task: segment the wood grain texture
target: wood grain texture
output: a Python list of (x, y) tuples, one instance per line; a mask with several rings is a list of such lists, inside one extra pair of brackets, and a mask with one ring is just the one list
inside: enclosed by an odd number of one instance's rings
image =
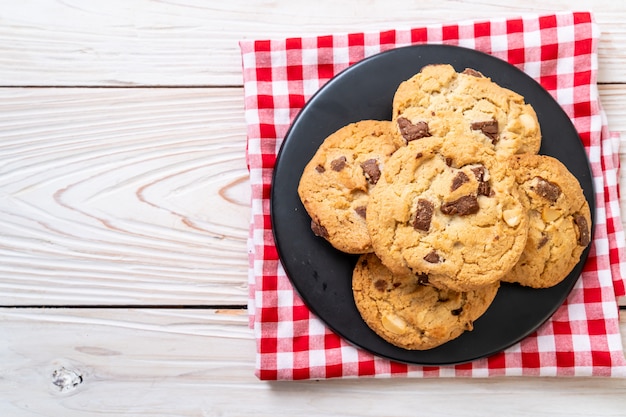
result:
[[(13, 417), (42, 416), (86, 417), (110, 415), (164, 417), (181, 416), (401, 416), (413, 415), (436, 416), (547, 416), (558, 417), (621, 416), (626, 405), (626, 380), (594, 378), (559, 379), (545, 378), (446, 379), (340, 380), (271, 383), (258, 381), (254, 376), (254, 340), (244, 312), (228, 310), (78, 309), (0, 309), (0, 362), (4, 365), (0, 381), (0, 415)], [(622, 330), (626, 335), (626, 322), (622, 321)]]
[[(182, 89), (138, 88), (98, 88), (52, 89), (0, 88), (0, 204), (0, 305), (245, 305), (247, 301), (247, 249), (250, 192), (245, 161), (245, 127), (243, 111), (243, 93), (240, 88)], [(601, 87), (602, 99), (612, 129), (621, 132), (626, 141), (626, 115), (621, 100), (626, 94), (626, 84)], [(626, 220), (626, 192), (622, 192), (622, 211)], [(622, 146), (622, 161), (626, 158), (626, 146)], [(622, 170), (622, 188), (626, 180)]]
[(1, 89), (0, 94), (0, 271), (0, 305), (72, 305), (195, 304), (206, 305), (245, 304), (247, 264), (246, 246), (250, 198), (245, 161), (245, 139), (241, 90), (224, 89)]
[(492, 17), (508, 17), (531, 13), (549, 13), (565, 10), (593, 10), (603, 33), (599, 46), (600, 66), (600, 82), (625, 82), (626, 57), (619, 50), (626, 42), (626, 10), (622, 2), (611, 0), (589, 0), (551, 1), (529, 0), (519, 3), (488, 1), (425, 0), (413, 3), (402, 0), (372, 1), (351, 0), (347, 1), (233, 0), (222, 2), (194, 0), (160, 1), (140, 0), (134, 1), (27, 0), (3, 4), (0, 14), (0, 86), (162, 86), (166, 85), (195, 86), (238, 85), (242, 83), (238, 40), (275, 38), (343, 32), (377, 30)]

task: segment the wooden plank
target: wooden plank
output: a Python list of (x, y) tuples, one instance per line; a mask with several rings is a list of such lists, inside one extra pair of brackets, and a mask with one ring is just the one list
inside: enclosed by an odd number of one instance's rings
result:
[[(626, 401), (626, 379), (581, 378), (559, 379), (557, 384), (553, 378), (438, 379), (421, 380), (413, 379), (377, 380), (373, 379), (267, 383), (259, 381), (254, 376), (254, 340), (244, 312), (228, 310), (76, 309), (0, 309), (0, 362), (4, 365), (0, 383), (0, 414), (13, 417), (40, 416), (86, 417), (107, 415), (142, 416), (313, 416), (412, 416), (418, 409), (420, 415), (439, 416), (457, 415), (482, 417), (519, 415), (576, 417), (622, 415)], [(626, 322), (622, 321), (622, 333), (626, 335)]]
[(250, 197), (245, 160), (245, 140), (241, 90), (216, 89), (1, 89), (0, 94), (0, 197), (0, 276), (0, 305), (198, 304), (203, 305), (246, 304), (247, 248)]
[(179, 85), (194, 86), (238, 85), (242, 83), (238, 41), (242, 39), (261, 39), (410, 27), (472, 19), (517, 16), (526, 13), (550, 13), (561, 10), (597, 10), (595, 17), (603, 33), (599, 46), (600, 68), (600, 82), (626, 82), (626, 56), (619, 52), (626, 39), (626, 11), (621, 3), (611, 0), (574, 0), (566, 2), (555, 0), (528, 0), (521, 6), (507, 2), (436, 0), (409, 2), (402, 0), (389, 0), (364, 4), (359, 0), (337, 2), (329, 0), (311, 2), (286, 0), (266, 1), (233, 0), (219, 3), (196, 0), (169, 2), (111, 0), (104, 2), (90, 1), (86, 2), (38, 0), (5, 3), (0, 12), (0, 82), (2, 86), (42, 85), (47, 86), (145, 86)]
[[(247, 298), (247, 248), (250, 192), (245, 161), (245, 126), (241, 88), (197, 89), (90, 88), (58, 89), (5, 88), (0, 90), (0, 249), (0, 305), (245, 305)], [(622, 131), (622, 139), (626, 140), (626, 115), (623, 104), (626, 84), (601, 87), (602, 96), (612, 130)], [(622, 192), (622, 211), (626, 220), (626, 192)], [(626, 158), (624, 145), (621, 160)], [(622, 185), (626, 181), (622, 170)]]

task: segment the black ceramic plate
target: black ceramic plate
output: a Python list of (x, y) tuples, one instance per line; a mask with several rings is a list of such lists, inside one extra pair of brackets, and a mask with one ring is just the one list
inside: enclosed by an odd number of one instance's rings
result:
[(541, 125), (543, 140), (540, 153), (559, 158), (580, 181), (594, 216), (594, 197), (592, 179), (586, 154), (574, 126), (556, 101), (536, 82), (520, 70), (501, 60), (474, 50), (444, 45), (420, 45), (391, 50), (363, 60), (339, 74), (325, 85), (306, 105), (293, 122), (280, 150), (275, 168), (271, 193), (271, 214), (273, 231), (281, 262), (295, 288), (311, 310), (334, 331), (351, 343), (382, 357), (402, 362), (425, 365), (443, 365), (467, 362), (502, 351), (532, 333), (554, 313), (568, 295), (580, 274), (589, 249), (585, 251), (581, 261), (563, 282), (549, 289), (529, 289), (517, 285), (503, 284), (495, 300), (486, 313), (476, 321), (474, 330), (437, 348), (424, 351), (411, 351), (393, 346), (375, 334), (362, 320), (354, 303), (351, 287), (351, 276), (357, 257), (339, 252), (311, 232), (310, 220), (297, 194), (299, 179), (305, 166), (327, 136), (346, 124), (366, 119), (390, 120), (392, 98), (399, 84), (412, 76), (427, 64), (450, 63), (458, 72), (470, 67), (480, 71), (497, 83), (522, 95), (535, 109)]

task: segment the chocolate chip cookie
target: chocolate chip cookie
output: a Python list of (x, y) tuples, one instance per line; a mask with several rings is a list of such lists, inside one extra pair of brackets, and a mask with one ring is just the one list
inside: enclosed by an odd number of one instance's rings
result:
[(384, 264), (396, 275), (427, 274), (432, 285), (457, 291), (466, 291), (498, 281), (515, 265), (525, 246), (528, 230), (528, 215), (522, 202), (516, 181), (507, 163), (495, 157), (493, 150), (479, 142), (449, 135), (445, 139), (433, 136), (409, 142), (407, 146), (399, 148), (387, 162), (377, 185), (370, 193), (366, 221), (374, 250)]
[(413, 274), (395, 275), (381, 263), (375, 254), (365, 254), (359, 258), (353, 272), (352, 285), (356, 306), (366, 324), (376, 333), (391, 344), (407, 349), (416, 350), (431, 349), (456, 338), (466, 331), (472, 330), (474, 322), (488, 309), (496, 295), (499, 285), (497, 283), (466, 292), (457, 292), (445, 290), (422, 284), (421, 277)]
[(344, 126), (326, 138), (305, 168), (301, 177), (298, 189), (299, 196), (307, 212), (312, 219), (311, 227), (315, 234), (326, 239), (337, 249), (347, 253), (360, 254), (373, 251), (365, 220), (370, 192), (375, 188), (380, 177), (383, 166), (396, 149), (390, 130), (391, 121), (364, 120)]
[(526, 286), (537, 288), (544, 288), (556, 285), (565, 278), (579, 261), (583, 251), (591, 241), (591, 216), (588, 204), (578, 181), (560, 161), (549, 156), (539, 155), (519, 155), (511, 158), (511, 164), (514, 170), (520, 189), (526, 197), (527, 209), (529, 213), (529, 234), (525, 249), (517, 263), (502, 281), (519, 283)]
[(458, 74), (450, 64), (427, 65), (416, 75), (400, 84), (393, 99), (393, 117), (395, 140), (399, 146), (417, 139), (433, 135), (444, 137), (451, 132), (455, 135), (462, 135), (469, 139), (478, 141), (495, 150), (496, 155), (506, 157), (514, 154), (537, 153), (541, 143), (540, 125), (533, 107), (525, 102), (524, 97), (510, 90), (500, 86), (479, 72), (470, 69)]

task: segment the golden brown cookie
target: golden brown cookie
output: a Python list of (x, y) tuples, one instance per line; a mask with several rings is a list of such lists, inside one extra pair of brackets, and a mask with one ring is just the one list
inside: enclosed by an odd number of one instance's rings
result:
[(381, 263), (375, 254), (367, 254), (360, 257), (354, 269), (352, 285), (355, 302), (359, 312), (368, 326), (376, 333), (391, 344), (407, 349), (416, 350), (424, 350), (436, 347), (456, 338), (466, 331), (472, 330), (474, 321), (484, 314), (495, 297), (500, 283), (497, 283), (466, 292), (455, 292), (421, 284), (418, 276), (412, 274), (404, 275), (395, 275)]
[(313, 232), (329, 241), (335, 248), (344, 252), (358, 254), (371, 252), (372, 248), (365, 220), (369, 194), (375, 187), (385, 163), (396, 149), (390, 131), (390, 121), (381, 121), (367, 120), (350, 124), (343, 127), (326, 138), (305, 168), (299, 183), (298, 192), (304, 206), (311, 218)]
[(494, 149), (498, 156), (507, 157), (514, 154), (530, 153), (537, 154), (541, 143), (541, 133), (539, 123), (535, 112), (531, 105), (527, 104), (522, 96), (497, 84), (477, 71), (467, 70), (458, 74), (450, 64), (427, 65), (417, 74), (399, 86), (393, 100), (393, 119), (397, 144), (402, 145), (413, 140), (431, 135), (443, 137), (452, 132), (457, 136), (462, 135), (482, 143)]
[(591, 216), (588, 204), (578, 181), (561, 162), (554, 158), (542, 155), (519, 155), (511, 158), (511, 164), (514, 169), (520, 189), (527, 197), (529, 216), (529, 234), (525, 249), (516, 265), (502, 280), (536, 288), (544, 288), (556, 285), (565, 278), (579, 261), (582, 253), (591, 241)]
[(506, 163), (494, 157), (494, 151), (478, 142), (461, 137), (448, 136), (447, 138), (429, 137), (414, 141), (396, 151), (387, 162), (377, 186), (370, 194), (366, 220), (375, 253), (394, 274), (428, 274), (430, 283), (440, 288), (447, 288), (457, 291), (465, 291), (496, 282), (515, 265), (525, 246), (528, 230), (528, 217), (520, 196), (515, 177)]

